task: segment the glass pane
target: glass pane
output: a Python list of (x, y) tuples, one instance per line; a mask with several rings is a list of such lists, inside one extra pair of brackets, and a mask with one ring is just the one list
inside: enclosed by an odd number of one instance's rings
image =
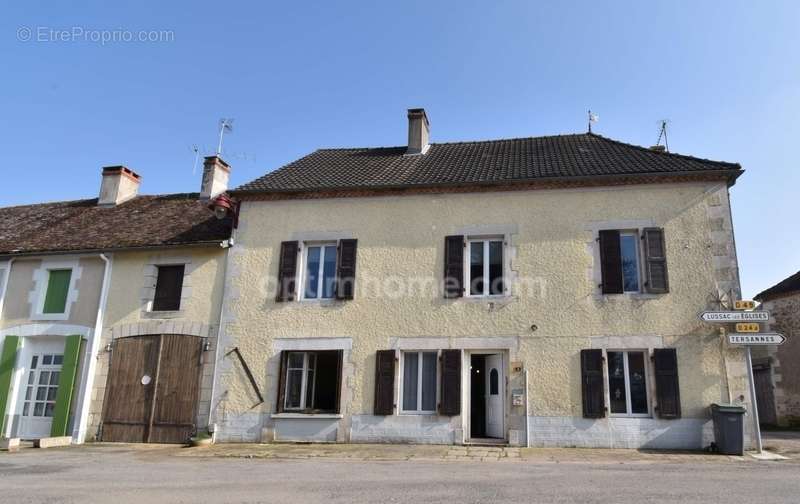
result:
[(337, 247), (332, 245), (333, 246), (326, 246), (324, 250), (323, 279), (323, 289), (322, 298), (334, 298)]
[(307, 254), (306, 275), (305, 298), (314, 299), (318, 297), (318, 289), (319, 271), (321, 247), (309, 247)]
[(469, 278), (470, 282), (469, 291), (471, 295), (480, 295), (484, 294), (483, 272), (484, 272), (484, 242), (470, 242), (470, 274)]
[(410, 411), (417, 411), (418, 378), (418, 353), (404, 353), (404, 359), (403, 382), (403, 410)]
[(422, 411), (435, 411), (436, 407), (436, 376), (437, 356), (437, 352), (423, 352), (422, 385)]
[(307, 374), (306, 397), (306, 401), (305, 408), (314, 408), (314, 391), (315, 381), (314, 383), (315, 374), (313, 370), (309, 369)]
[(28, 382), (28, 384), (34, 384), (35, 374), (34, 370), (29, 373)]
[(27, 387), (26, 389), (25, 400), (29, 400), (31, 399), (32, 391), (32, 387)]
[(34, 412), (33, 416), (42, 416), (44, 411), (44, 403), (42, 402), (36, 402), (34, 408)]
[(495, 295), (502, 295), (504, 292), (503, 267), (503, 241), (492, 241), (489, 245), (489, 268), (490, 294)]
[(621, 352), (608, 352), (609, 393), (610, 395), (611, 413), (619, 413), (623, 414), (627, 413), (626, 393), (625, 388), (624, 363), (624, 354)]
[(52, 385), (58, 385), (59, 375), (60, 377), (60, 372), (56, 371), (55, 371), (51, 373), (49, 384)]
[(44, 400), (46, 399), (46, 395), (47, 387), (45, 387), (41, 386), (37, 388), (36, 393), (36, 400)]
[(44, 355), (42, 360), (42, 364), (45, 365), (51, 365), (52, 363), (52, 355)]
[(623, 235), (620, 237), (621, 245), (622, 268), (623, 274), (623, 287), (625, 292), (635, 292), (639, 291), (638, 247), (637, 237), (633, 235)]
[(646, 384), (644, 354), (641, 352), (628, 352), (628, 359), (629, 379), (632, 413), (643, 414), (648, 413), (647, 393)]
[(285, 409), (297, 409), (301, 408), (301, 392), (303, 371), (299, 369), (297, 370), (291, 370), (288, 372), (288, 376), (286, 388), (286, 396)]
[(45, 409), (44, 416), (47, 417), (52, 417), (53, 415), (54, 407), (54, 403), (46, 403), (45, 405)]
[(299, 352), (291, 352), (288, 357), (288, 368), (303, 368), (304, 362), (304, 354)]
[(47, 400), (50, 401), (55, 401), (57, 392), (57, 387), (50, 387), (47, 392)]
[(22, 416), (28, 416), (29, 414), (30, 404), (29, 402), (25, 402), (23, 406)]
[(45, 385), (49, 383), (49, 379), (50, 373), (49, 371), (42, 371), (39, 376), (39, 382), (38, 382), (40, 385), (43, 384)]
[(32, 358), (31, 365), (31, 369), (35, 369), (37, 368), (38, 360), (38, 356), (33, 356)]
[(63, 363), (63, 355), (54, 355), (53, 358), (53, 364), (56, 365), (62, 365)]
[(499, 395), (499, 374), (497, 369), (492, 368), (490, 372), (490, 395)]

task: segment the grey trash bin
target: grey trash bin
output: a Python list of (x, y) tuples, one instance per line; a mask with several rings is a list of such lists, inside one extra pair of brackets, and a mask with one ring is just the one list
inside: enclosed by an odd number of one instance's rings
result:
[(717, 451), (722, 454), (731, 455), (744, 455), (744, 415), (747, 411), (743, 406), (726, 404), (712, 404), (711, 409), (714, 429), (714, 433)]

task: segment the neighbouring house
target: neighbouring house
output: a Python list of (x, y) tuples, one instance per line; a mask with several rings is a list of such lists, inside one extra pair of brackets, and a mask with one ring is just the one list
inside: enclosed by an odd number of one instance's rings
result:
[(800, 360), (800, 286), (800, 271), (775, 285), (756, 295), (754, 299), (761, 303), (760, 308), (770, 312), (772, 321), (769, 327), (770, 331), (781, 333), (788, 339), (783, 345), (771, 347), (753, 347), (753, 368), (760, 424), (772, 426), (800, 426), (800, 369), (797, 365)]
[(79, 443), (85, 440), (183, 442), (199, 425), (206, 429), (213, 369), (210, 349), (214, 348), (224, 279), (226, 249), (231, 232), (231, 218), (217, 219), (209, 206), (210, 199), (225, 190), (229, 168), (219, 157), (206, 158), (201, 194), (138, 195), (141, 177), (123, 166), (103, 168), (99, 198), (0, 208), (0, 411), (3, 415), (2, 436), (29, 439), (68, 435)]
[(408, 110), (408, 144), (400, 147), (321, 149), (228, 193), (239, 203), (239, 225), (226, 284), (211, 421), (217, 441), (269, 442), (274, 441), (480, 443), (543, 446), (701, 448), (713, 441), (708, 405), (721, 402), (750, 403), (743, 349), (728, 345), (718, 328), (697, 318), (722, 292), (740, 296), (728, 191), (742, 171), (739, 165), (637, 147), (592, 133), (473, 142), (429, 143), (430, 120), (423, 109)]

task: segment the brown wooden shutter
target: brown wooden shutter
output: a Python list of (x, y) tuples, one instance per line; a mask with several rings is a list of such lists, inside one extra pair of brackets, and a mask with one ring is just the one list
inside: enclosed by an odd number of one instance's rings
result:
[(343, 239), (339, 242), (337, 258), (336, 283), (336, 292), (335, 296), (337, 299), (350, 300), (354, 298), (355, 283), (356, 265), (357, 239)]
[(599, 243), (602, 281), (601, 288), (603, 294), (619, 294), (623, 293), (623, 284), (622, 265), (620, 245), (620, 234), (618, 230), (603, 230), (599, 232)]
[(645, 268), (645, 285), (647, 292), (654, 293), (666, 293), (669, 291), (667, 267), (665, 249), (664, 230), (661, 228), (644, 228), (642, 237), (644, 242)]
[(660, 418), (676, 419), (681, 417), (680, 397), (679, 388), (677, 357), (676, 349), (672, 348), (665, 349), (655, 349), (653, 354), (656, 382), (657, 406), (657, 411)]
[(461, 414), (461, 350), (442, 350), (441, 355), (441, 389), (439, 409), (440, 414), (448, 416), (455, 416)]
[(464, 291), (463, 280), (464, 274), (463, 270), (464, 252), (464, 236), (460, 235), (454, 235), (445, 237), (444, 278), (444, 298), (455, 298), (462, 297)]
[(157, 266), (157, 278), (152, 310), (155, 311), (176, 311), (180, 309), (180, 305), (185, 267), (184, 265), (174, 265), (170, 266)]
[(394, 389), (395, 367), (395, 350), (381, 350), (376, 352), (375, 390), (374, 407), (374, 415), (392, 415), (394, 412)]
[(284, 411), (285, 397), (286, 374), (286, 370), (288, 355), (289, 352), (282, 350), (279, 356), (280, 361), (279, 370), (276, 408), (275, 409), (276, 413), (280, 413)]
[(296, 293), (296, 273), (299, 245), (298, 241), (286, 241), (281, 243), (278, 277), (278, 289), (276, 298), (276, 302), (294, 301)]
[(336, 413), (339, 414), (341, 413), (341, 392), (343, 377), (343, 350), (337, 350), (338, 357), (337, 374), (336, 402)]
[(602, 350), (596, 349), (585, 349), (581, 351), (581, 372), (582, 392), (583, 414), (584, 418), (601, 418), (605, 417), (605, 402), (603, 370), (603, 361)]

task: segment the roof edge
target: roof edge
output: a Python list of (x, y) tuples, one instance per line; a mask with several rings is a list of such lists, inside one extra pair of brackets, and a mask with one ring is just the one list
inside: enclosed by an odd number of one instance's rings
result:
[(69, 250), (65, 249), (59, 249), (35, 251), (25, 251), (17, 253), (11, 252), (0, 252), (0, 260), (23, 257), (29, 257), (59, 255), (85, 254), (100, 253), (127, 252), (151, 250), (159, 250), (181, 248), (206, 247), (219, 246), (220, 243), (226, 240), (209, 240), (183, 243), (177, 244), (149, 245), (134, 247), (102, 248)]

